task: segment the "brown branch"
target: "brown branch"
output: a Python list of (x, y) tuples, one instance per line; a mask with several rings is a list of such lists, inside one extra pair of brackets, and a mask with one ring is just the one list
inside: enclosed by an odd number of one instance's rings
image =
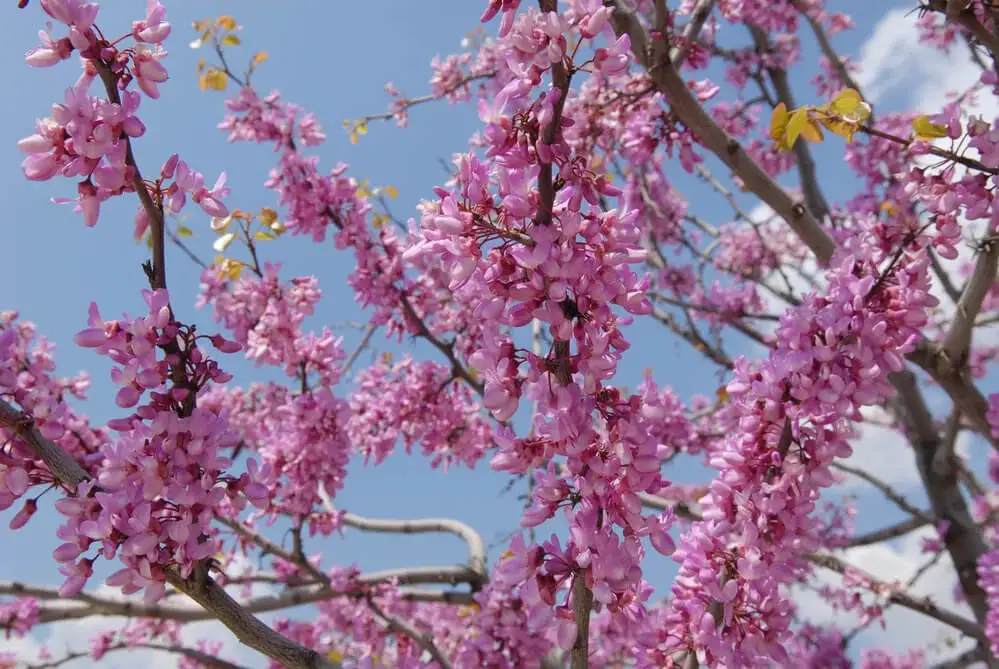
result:
[(421, 632), (401, 618), (386, 613), (381, 608), (370, 596), (367, 601), (369, 607), (375, 614), (385, 622), (388, 630), (401, 632), (410, 638), (428, 653), (438, 664), (441, 669), (452, 669), (453, 665), (443, 654), (433, 641), (432, 635), (428, 632)]
[(940, 352), (956, 365), (962, 363), (971, 345), (974, 323), (991, 288), (995, 287), (999, 262), (999, 238), (986, 242), (985, 247), (979, 255), (972, 275), (966, 284), (957, 304), (953, 321), (940, 347)]
[(867, 482), (880, 491), (888, 499), (905, 512), (922, 521), (926, 524), (932, 524), (936, 521), (931, 515), (908, 502), (905, 497), (896, 491), (889, 485), (879, 478), (862, 469), (837, 462), (832, 465), (832, 467), (857, 477)]
[(899, 392), (895, 408), (902, 416), (907, 436), (915, 452), (917, 465), (934, 517), (949, 524), (942, 538), (952, 561), (967, 602), (978, 621), (984, 623), (988, 610), (986, 595), (978, 582), (977, 561), (988, 550), (981, 533), (975, 524), (959, 486), (956, 470), (953, 466), (941, 467), (935, 456), (941, 447), (939, 432), (916, 384), (914, 374), (906, 370), (892, 375), (892, 381)]
[(632, 51), (638, 62), (643, 64), (659, 90), (669, 101), (673, 113), (697, 138), (707, 148), (726, 164), (748, 189), (756, 194), (778, 214), (782, 217), (815, 255), (821, 267), (827, 265), (835, 247), (832, 239), (803, 203), (794, 201), (746, 152), (739, 142), (728, 135), (702, 107), (672, 63), (667, 60), (652, 61), (647, 49), (648, 41), (646, 33), (635, 14), (625, 6), (622, 0), (606, 0), (614, 6), (612, 22), (617, 35), (630, 35)]
[(680, 67), (685, 60), (690, 44), (697, 40), (707, 20), (710, 16), (717, 0), (698, 0), (685, 27), (679, 44), (672, 49), (669, 54), (670, 61)]
[(20, 439), (25, 442), (35, 455), (45, 462), (53, 476), (75, 494), (76, 485), (90, 479), (89, 474), (67, 453), (60, 447), (44, 437), (35, 426), (32, 418), (0, 398), (0, 427), (8, 428)]
[(570, 653), (572, 669), (589, 669), (589, 621), (594, 599), (592, 591), (587, 587), (582, 573), (577, 573), (573, 583), (572, 594), (574, 618), (577, 630), (576, 638)]
[[(339, 668), (339, 664), (326, 659), (315, 651), (290, 641), (245, 611), (212, 579), (206, 575), (201, 578), (183, 579), (175, 569), (169, 568), (167, 572), (168, 581), (210, 612), (242, 642), (275, 660), (282, 662), (292, 669), (328, 669)], [(0, 425), (12, 428), (38, 457), (45, 461), (53, 475), (66, 485), (73, 486), (89, 479), (89, 475), (61, 448), (42, 436), (29, 418), (0, 399)]]
[(929, 597), (915, 597), (873, 577), (832, 555), (812, 553), (804, 557), (809, 562), (843, 575), (850, 573), (862, 576), (872, 587), (885, 592), (887, 601), (900, 605), (925, 615), (947, 625), (980, 642), (988, 643), (984, 629), (973, 621), (938, 606)]
[(995, 449), (999, 451), (999, 441), (991, 435), (992, 428), (986, 417), (988, 410), (988, 402), (983, 394), (971, 380), (965, 368), (955, 367), (950, 359), (941, 353), (938, 345), (925, 341), (912, 352), (906, 355), (906, 359), (920, 367), (930, 375), (950, 397), (954, 404), (961, 412), (971, 429), (988, 441)]
[(926, 519), (914, 516), (899, 523), (866, 533), (852, 536), (845, 547), (850, 548), (875, 544), (902, 536), (930, 524)]
[[(240, 665), (227, 661), (204, 652), (182, 646), (151, 643), (123, 643), (113, 645), (105, 650), (105, 654), (123, 650), (128, 651), (134, 651), (140, 649), (156, 650), (185, 656), (211, 669), (243, 669)], [(23, 669), (54, 669), (68, 663), (85, 658), (91, 658), (90, 652), (72, 652), (60, 658), (39, 664), (25, 664)]]

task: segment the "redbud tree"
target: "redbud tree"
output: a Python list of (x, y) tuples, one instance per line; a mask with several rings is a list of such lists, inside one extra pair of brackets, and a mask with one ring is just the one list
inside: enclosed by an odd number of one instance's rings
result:
[[(999, 394), (993, 389), (999, 319), (999, 125), (973, 112), (975, 100), (999, 95), (999, 6), (984, 0), (926, 0), (908, 17), (940, 54), (963, 52), (981, 71), (975, 84), (931, 108), (885, 114), (874, 108), (834, 38), (853, 23), (822, 0), (482, 0), (484, 30), (462, 52), (433, 60), (427, 94), (411, 98), (389, 85), (390, 110), (344, 124), (352, 140), (440, 105), (475, 105), (481, 126), (407, 221), (384, 206), (392, 188), (374, 189), (345, 165), (319, 166), (327, 110), (308, 111), (255, 83), (268, 54), (248, 50), (231, 15), (173, 27), (160, 0), (136, 3), (132, 25), (105, 25), (98, 4), (81, 0), (21, 0), (16, 5), (45, 26), (25, 65), (66, 72), (64, 92), (53, 90), (51, 112), (23, 109), (22, 170), (35, 195), (72, 203), (86, 227), (113, 225), (148, 246), (148, 260), (133, 278), (147, 308), (137, 315), (109, 318), (120, 306), (98, 300), (80, 307), (75, 344), (108, 359), (117, 415), (99, 425), (84, 415), (88, 376), (58, 376), (51, 346), (17, 311), (0, 311), (0, 510), (10, 509), (5, 546), (59, 566), (61, 585), (0, 581), (0, 623), (9, 638), (91, 617), (115, 616), (126, 621), (73, 649), (47, 648), (36, 657), (0, 652), (0, 667), (47, 667), (107, 661), (136, 649), (156, 649), (186, 667), (239, 667), (216, 640), (183, 637), (184, 625), (212, 619), (258, 655), (254, 667), (322, 667), (996, 667), (999, 655)], [(477, 530), (458, 520), (409, 518), (368, 518), (337, 506), (353, 458), (381, 464), (402, 446), (460, 478), (475, 464), (504, 473), (527, 497), (510, 538), (492, 555)], [(168, 43), (203, 50), (197, 73), (202, 90), (223, 92), (216, 122), (229, 141), (263, 145), (270, 207), (240, 210), (222, 176), (206, 175), (179, 154), (155, 165), (143, 153), (145, 107), (170, 104)], [(467, 560), (451, 566), (371, 572), (321, 552), (323, 540), (346, 529), (394, 533), (451, 533), (466, 543)], [(303, 236), (349, 267), (349, 288), (369, 318), (356, 346), (310, 320), (322, 297), (318, 279), (282, 271), (282, 242)], [(620, 368), (642, 323), (681, 340), (721, 382), (715, 397), (679, 398), (666, 359), (654, 359), (637, 389), (618, 384)], [(894, 653), (853, 643), (897, 608), (931, 619), (948, 630), (947, 648)], [(870, 424), (899, 434), (919, 474), (923, 495), (910, 501), (885, 476), (897, 463), (864, 469), (848, 461)], [(851, 550), (904, 538), (922, 532), (922, 567), (910, 580), (879, 579), (850, 562)], [(871, 489), (901, 518), (858, 533), (855, 503), (837, 491), (848, 477)], [(59, 545), (51, 557), (20, 546), (17, 531), (36, 523), (52, 508)], [(694, 180), (729, 214), (709, 221), (678, 184)], [(396, 357), (359, 355), (379, 343), (375, 333), (431, 352)], [(822, 54), (810, 86), (791, 89), (805, 44)], [(946, 599), (921, 595), (921, 574), (945, 564)], [(820, 178), (830, 156), (853, 174), (850, 193)], [(171, 293), (168, 273), (201, 272), (198, 295)], [(272, 373), (268, 380), (236, 379), (225, 369), (241, 357)], [(700, 464), (705, 477), (697, 484), (671, 482), (671, 470), (684, 460)], [(124, 200), (135, 214), (131, 227), (101, 216), (108, 200)], [(832, 623), (800, 605), (810, 589), (837, 615)], [(962, 436), (981, 447), (977, 458), (956, 447)], [(675, 575), (669, 588), (651, 586), (661, 572)], [(195, 327), (195, 308), (214, 325)]]

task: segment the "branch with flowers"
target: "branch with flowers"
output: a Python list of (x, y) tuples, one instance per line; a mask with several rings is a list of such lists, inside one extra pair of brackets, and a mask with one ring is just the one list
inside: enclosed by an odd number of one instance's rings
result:
[[(277, 157), (264, 185), (276, 204), (249, 211), (232, 207), (224, 173), (211, 189), (186, 160), (171, 155), (154, 178), (140, 170), (143, 102), (160, 98), (170, 26), (158, 0), (118, 39), (98, 28), (99, 5), (81, 0), (37, 0), (41, 12), (57, 24), (25, 58), (35, 68), (81, 58), (82, 77), (20, 146), (29, 181), (76, 180), (75, 206), (88, 228), (101, 221), (102, 202), (137, 195), (133, 237), (148, 244), (144, 316), (105, 319), (95, 303), (74, 342), (112, 360), (115, 415), (97, 426), (73, 408), (86, 394), (86, 378), (59, 379), (47, 343), (15, 312), (0, 312), (0, 509), (15, 508), (11, 530), (38, 522), (40, 505), (57, 509), (61, 587), (0, 581), (0, 625), (14, 635), (81, 618), (122, 617), (128, 622), (91, 640), (91, 660), (129, 649), (156, 649), (205, 666), (234, 667), (221, 643), (180, 641), (181, 625), (213, 619), (272, 662), (291, 667), (849, 666), (854, 640), (893, 604), (954, 632), (964, 658), (999, 667), (999, 549), (995, 545), (994, 469), (963, 458), (957, 444), (962, 434), (999, 449), (999, 395), (984, 392), (999, 352), (985, 337), (998, 311), (994, 123), (964, 115), (972, 93), (995, 87), (993, 71), (938, 113), (874, 114), (832, 41), (850, 20), (818, 3), (667, 2), (488, 0), (482, 20), (496, 32), (465, 42), (465, 52), (433, 60), (429, 94), (410, 98), (390, 84), (391, 111), (343, 124), (355, 144), (378, 118), (408, 125), (411, 107), (476, 102), (483, 128), (407, 225), (388, 210), (399, 191), (354, 177), (345, 164), (323, 172), (313, 151), (327, 139), (318, 116), (256, 87), (269, 54), (258, 50), (238, 69), (241, 27), (232, 15), (197, 20), (192, 47), (214, 53), (196, 65), (200, 90), (227, 94), (222, 129), (230, 141), (269, 145)], [(353, 459), (379, 465), (403, 448), (458, 476), (482, 462), (528, 488), (518, 525), (494, 560), (478, 531), (457, 519), (376, 519), (353, 514), (338, 501)], [(353, 264), (346, 284), (370, 318), (351, 353), (332, 325), (309, 329), (323, 296), (317, 277), (292, 275), (277, 261), (299, 235), (340, 252)], [(322, 542), (349, 532), (453, 534), (465, 543), (466, 562), (371, 571), (335, 564)], [(719, 380), (714, 396), (681, 400), (652, 366), (633, 390), (621, 385), (640, 323), (664, 325), (677, 345), (690, 345)], [(845, 462), (856, 449), (869, 447), (856, 428), (892, 430), (911, 449), (926, 502), (914, 504), (886, 475)], [(959, 36), (996, 54), (994, 8), (978, 1), (930, 3), (920, 25), (943, 45)], [(930, 557), (904, 587), (851, 566), (856, 550), (919, 534)], [(168, 241), (201, 270), (196, 306), (207, 309), (221, 333), (207, 334), (185, 320), (167, 282)], [(829, 493), (850, 474), (905, 514), (857, 532), (854, 502)], [(838, 202), (812, 147), (828, 132), (843, 137), (844, 166), (859, 178), (852, 198)], [(814, 82), (823, 102), (798, 108), (790, 72), (808, 35), (827, 60)], [(830, 607), (856, 619), (851, 629), (802, 621), (796, 598), (802, 587), (816, 589)], [(942, 604), (914, 590), (924, 572), (949, 567), (961, 600)], [(374, 332), (429, 344), (430, 357), (378, 355)], [(239, 387), (221, 364), (236, 353), (272, 374)], [(708, 480), (686, 486), (666, 478), (680, 461), (708, 468)], [(214, 235), (211, 263), (191, 248), (201, 228)], [(680, 570), (666, 596), (652, 597), (670, 559)], [(97, 561), (114, 565), (106, 593), (91, 586)], [(71, 650), (24, 666), (60, 666), (85, 657)], [(726, 69), (726, 88), (700, 76), (715, 59)], [(733, 24), (746, 30), (747, 44), (722, 44)], [(874, 649), (860, 660), (871, 668), (895, 662)], [(986, 227), (972, 248), (960, 244), (974, 221)], [(716, 222), (707, 200), (729, 213)], [(830, 586), (813, 567), (841, 577)]]

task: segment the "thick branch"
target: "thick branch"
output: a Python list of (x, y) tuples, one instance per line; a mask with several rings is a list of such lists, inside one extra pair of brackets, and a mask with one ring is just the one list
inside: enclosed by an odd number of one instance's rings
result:
[(989, 290), (995, 285), (999, 263), (999, 240), (987, 242), (978, 258), (972, 275), (966, 284), (957, 304), (953, 322), (942, 343), (940, 350), (956, 366), (965, 358), (971, 343), (974, 324)]
[[(280, 662), (293, 669), (326, 669), (339, 668), (339, 664), (326, 659), (315, 651), (288, 640), (245, 611), (216, 583), (209, 576), (202, 579), (184, 579), (171, 568), (168, 572), (169, 582), (201, 605), (230, 630), (245, 644)], [(0, 425), (11, 428), (24, 440), (37, 456), (46, 462), (51, 472), (67, 485), (74, 485), (90, 479), (89, 475), (61, 448), (42, 436), (27, 417), (0, 399)]]
[(593, 592), (586, 586), (583, 574), (577, 574), (573, 583), (572, 596), (574, 617), (576, 625), (576, 638), (571, 651), (571, 669), (589, 669), (589, 621), (593, 603)]
[(818, 221), (801, 202), (795, 202), (745, 151), (739, 142), (729, 136), (702, 107), (672, 63), (667, 61), (651, 62), (647, 48), (648, 40), (644, 29), (635, 14), (620, 0), (605, 0), (614, 7), (613, 24), (617, 35), (629, 34), (634, 56), (646, 69), (659, 89), (667, 98), (674, 115), (693, 132), (699, 141), (727, 165), (749, 190), (753, 192), (782, 217), (815, 255), (820, 265), (826, 266), (834, 250), (834, 242)]
[(938, 431), (911, 372), (905, 371), (892, 375), (892, 382), (899, 391), (900, 404), (897, 409), (902, 413), (907, 435), (916, 455), (917, 465), (934, 517), (949, 524), (943, 539), (954, 566), (967, 602), (979, 622), (984, 623), (988, 609), (986, 595), (978, 582), (976, 564), (987, 549), (981, 534), (974, 522), (960, 489), (955, 468), (951, 466), (941, 466), (936, 457), (941, 445)]
[(681, 66), (685, 60), (690, 44), (697, 40), (705, 23), (710, 16), (717, 0), (698, 0), (685, 27), (678, 45), (671, 50), (669, 56), (671, 62)]
[(75, 493), (75, 485), (91, 479), (86, 471), (67, 453), (60, 447), (41, 435), (30, 416), (23, 413), (0, 398), (0, 427), (8, 428), (20, 439), (25, 442), (35, 455), (46, 463), (54, 477)]

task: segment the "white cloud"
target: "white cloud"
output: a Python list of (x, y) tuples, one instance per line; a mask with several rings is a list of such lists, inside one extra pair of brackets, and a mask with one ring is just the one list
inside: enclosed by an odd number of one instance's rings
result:
[[(897, 94), (903, 94), (905, 107), (924, 110), (930, 113), (937, 111), (948, 92), (964, 91), (978, 80), (981, 71), (968, 56), (967, 51), (959, 40), (947, 55), (920, 38), (915, 15), (910, 8), (890, 10), (874, 27), (872, 34), (860, 49), (858, 83), (869, 101), (875, 104)], [(996, 108), (991, 96), (984, 96), (980, 102)]]

